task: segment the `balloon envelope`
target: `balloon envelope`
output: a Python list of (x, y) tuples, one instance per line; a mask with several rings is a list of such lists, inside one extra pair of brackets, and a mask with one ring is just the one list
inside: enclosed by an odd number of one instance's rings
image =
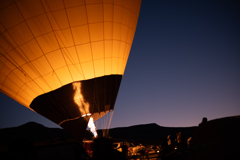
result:
[(140, 8), (141, 0), (24, 0), (1, 0), (0, 7), (0, 91), (4, 93), (21, 104), (53, 121), (77, 135), (85, 130), (90, 115), (96, 120), (104, 115), (111, 110), (113, 110), (122, 76), (124, 72), (135, 32)]

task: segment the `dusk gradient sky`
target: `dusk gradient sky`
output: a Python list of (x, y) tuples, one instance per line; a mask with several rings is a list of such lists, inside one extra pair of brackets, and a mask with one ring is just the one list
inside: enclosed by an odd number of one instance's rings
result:
[[(159, 125), (167, 127), (182, 127), (197, 126), (205, 116), (210, 120), (224, 117), (240, 115), (240, 3), (236, 0), (142, 0), (138, 23), (130, 54), (118, 95), (110, 128), (131, 126), (141, 124), (156, 123)], [(32, 121), (42, 124), (47, 127), (59, 127), (58, 125), (21, 105), (0, 92), (0, 128), (15, 127), (23, 124)]]

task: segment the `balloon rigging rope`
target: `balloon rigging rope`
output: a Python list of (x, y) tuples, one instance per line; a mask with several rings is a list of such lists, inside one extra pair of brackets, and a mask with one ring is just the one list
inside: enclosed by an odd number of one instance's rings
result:
[[(104, 130), (105, 128), (104, 132), (104, 136), (109, 136), (108, 133), (109, 133), (109, 129), (111, 122), (113, 113), (113, 109), (112, 111), (110, 110), (107, 115), (104, 125)], [(111, 97), (112, 93), (110, 93), (110, 102), (108, 103), (111, 104)], [(110, 85), (110, 92), (112, 91), (112, 85)], [(112, 78), (111, 76), (111, 84), (112, 82), (113, 76)], [(111, 115), (108, 115), (109, 114)]]
[(106, 121), (107, 117), (108, 112), (106, 115), (101, 118), (102, 130), (103, 137), (105, 137), (106, 123), (107, 119)]
[(113, 115), (113, 110), (109, 111), (106, 115), (101, 118), (102, 126), (102, 131), (103, 137), (108, 137), (109, 135), (109, 130)]
[(109, 113), (110, 115), (109, 111), (106, 115), (105, 124), (104, 128), (105, 126), (105, 138), (107, 135), (107, 131), (108, 127), (107, 129), (109, 118)]
[(107, 131), (106, 135), (109, 136), (109, 130), (112, 119), (113, 115), (113, 111), (114, 110), (110, 111), (109, 115), (110, 113), (110, 117), (108, 121)]

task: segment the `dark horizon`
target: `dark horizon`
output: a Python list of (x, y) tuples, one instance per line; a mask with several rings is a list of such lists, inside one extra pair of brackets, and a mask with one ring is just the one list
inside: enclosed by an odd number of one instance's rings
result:
[[(240, 115), (240, 28), (240, 8), (239, 1), (235, 0), (221, 0), (217, 1), (209, 0), (201, 0), (192, 1), (188, 0), (156, 1), (142, 0), (138, 23), (129, 58), (122, 80), (116, 101), (110, 128), (155, 123), (161, 126), (178, 127), (197, 126), (205, 116), (210, 120), (226, 117)], [(34, 121), (48, 127), (59, 127), (59, 126), (42, 116), (30, 110), (16, 102), (2, 93), (0, 93), (0, 99), (1, 105), (0, 128), (18, 126), (30, 121)], [(97, 124), (98, 129), (103, 127)]]

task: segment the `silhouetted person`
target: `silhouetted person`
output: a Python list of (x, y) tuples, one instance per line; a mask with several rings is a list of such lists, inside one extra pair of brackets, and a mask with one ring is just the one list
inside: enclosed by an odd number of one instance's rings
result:
[(188, 148), (189, 146), (190, 148), (191, 142), (192, 137), (189, 137), (187, 141)]
[(128, 156), (128, 148), (126, 144), (125, 143), (124, 141), (121, 147), (122, 149), (122, 153), (125, 158), (129, 157)]
[(160, 156), (162, 160), (166, 159), (166, 157), (171, 151), (172, 153), (172, 150), (168, 144), (168, 138), (164, 138), (162, 142), (161, 143), (161, 151), (159, 155)]
[(92, 160), (121, 160), (125, 160), (121, 153), (118, 152), (114, 150), (112, 141), (109, 139), (104, 137), (100, 137), (95, 139), (94, 138), (93, 145), (93, 155)]
[(183, 136), (182, 132), (179, 132), (177, 136), (177, 145), (179, 150), (180, 150), (185, 147), (187, 146), (187, 141), (185, 139), (184, 134)]
[(179, 133), (177, 132), (175, 136), (174, 146), (178, 146), (177, 138)]
[(182, 133), (180, 131), (177, 135), (177, 142), (178, 144), (182, 142)]
[(172, 144), (171, 139), (169, 134), (167, 137), (167, 142), (169, 147), (172, 147)]
[(207, 118), (205, 117), (203, 117), (202, 122), (198, 125), (201, 126), (202, 126), (202, 125), (207, 123)]

